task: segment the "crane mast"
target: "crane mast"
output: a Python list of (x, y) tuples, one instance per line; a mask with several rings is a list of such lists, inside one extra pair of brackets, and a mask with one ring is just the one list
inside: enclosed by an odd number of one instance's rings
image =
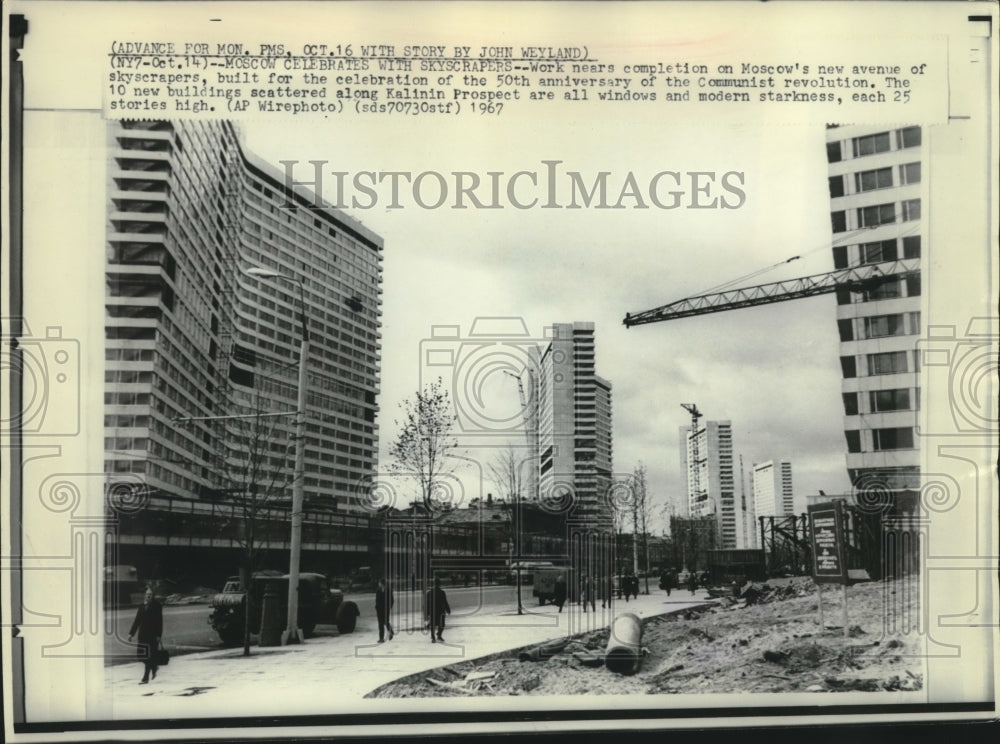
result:
[(537, 502), (538, 475), (537, 470), (539, 464), (538, 441), (538, 413), (536, 399), (533, 386), (531, 397), (526, 393), (522, 377), (528, 376), (529, 385), (533, 385), (530, 370), (526, 368), (519, 375), (504, 369), (505, 374), (516, 379), (525, 431), (525, 435), (528, 447), (528, 454), (531, 465), (528, 475), (528, 496), (530, 501)]
[(691, 415), (691, 454), (692, 464), (691, 487), (695, 504), (699, 505), (701, 501), (700, 472), (700, 459), (698, 437), (698, 419), (703, 415), (694, 403), (690, 404), (684, 403), (680, 405)]

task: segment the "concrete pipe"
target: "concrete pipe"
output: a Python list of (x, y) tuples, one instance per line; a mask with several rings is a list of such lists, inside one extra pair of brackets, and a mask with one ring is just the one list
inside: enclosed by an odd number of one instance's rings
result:
[(642, 627), (639, 617), (633, 613), (624, 613), (617, 616), (612, 624), (610, 635), (605, 654), (605, 666), (611, 671), (621, 674), (632, 674), (638, 671), (642, 657), (641, 644)]

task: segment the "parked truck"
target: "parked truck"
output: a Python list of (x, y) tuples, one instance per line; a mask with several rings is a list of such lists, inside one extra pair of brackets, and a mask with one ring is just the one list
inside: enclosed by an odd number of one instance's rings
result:
[[(341, 633), (353, 632), (359, 612), (356, 603), (344, 600), (343, 591), (330, 587), (328, 579), (320, 573), (301, 573), (299, 579), (299, 593), (298, 624), (306, 636), (312, 634), (317, 624), (335, 624)], [(248, 599), (238, 577), (230, 577), (221, 593), (215, 595), (212, 600), (212, 612), (208, 620), (225, 645), (237, 645), (243, 642), (245, 614)], [(287, 625), (289, 575), (261, 571), (253, 575), (249, 597), (249, 631), (254, 634), (259, 633), (264, 594), (268, 584), (272, 584), (276, 592), (276, 600), (279, 604), (282, 631)]]
[(555, 585), (558, 577), (562, 576), (566, 583), (567, 601), (575, 601), (578, 594), (574, 569), (563, 567), (549, 566), (535, 568), (532, 595), (538, 598), (539, 606), (555, 599)]

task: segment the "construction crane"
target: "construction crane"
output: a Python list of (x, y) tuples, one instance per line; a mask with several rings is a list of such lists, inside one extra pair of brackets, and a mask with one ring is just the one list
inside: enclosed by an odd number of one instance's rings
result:
[(528, 457), (532, 465), (528, 475), (528, 501), (537, 502), (538, 475), (537, 470), (539, 460), (538, 445), (538, 413), (533, 385), (531, 397), (526, 394), (522, 378), (527, 374), (530, 386), (532, 382), (530, 371), (526, 368), (519, 375), (507, 370), (503, 372), (517, 380), (518, 389), (528, 449)]
[(795, 279), (705, 294), (684, 299), (642, 312), (626, 314), (623, 322), (626, 327), (785, 301), (835, 292), (838, 288), (856, 291), (869, 291), (888, 281), (920, 274), (920, 259), (914, 258), (877, 263), (837, 270)]
[(691, 491), (694, 496), (694, 503), (700, 505), (701, 500), (700, 475), (700, 462), (698, 438), (698, 419), (703, 415), (694, 403), (689, 404), (683, 403), (681, 405), (691, 416), (691, 454), (692, 464)]

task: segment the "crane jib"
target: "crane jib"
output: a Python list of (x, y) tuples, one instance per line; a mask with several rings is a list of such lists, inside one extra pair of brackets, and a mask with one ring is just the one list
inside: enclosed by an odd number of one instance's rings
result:
[(834, 270), (826, 273), (766, 284), (690, 297), (660, 307), (634, 314), (628, 312), (622, 322), (626, 327), (790, 300), (830, 293), (840, 289), (855, 291), (870, 291), (888, 282), (920, 274), (919, 258), (911, 258)]

